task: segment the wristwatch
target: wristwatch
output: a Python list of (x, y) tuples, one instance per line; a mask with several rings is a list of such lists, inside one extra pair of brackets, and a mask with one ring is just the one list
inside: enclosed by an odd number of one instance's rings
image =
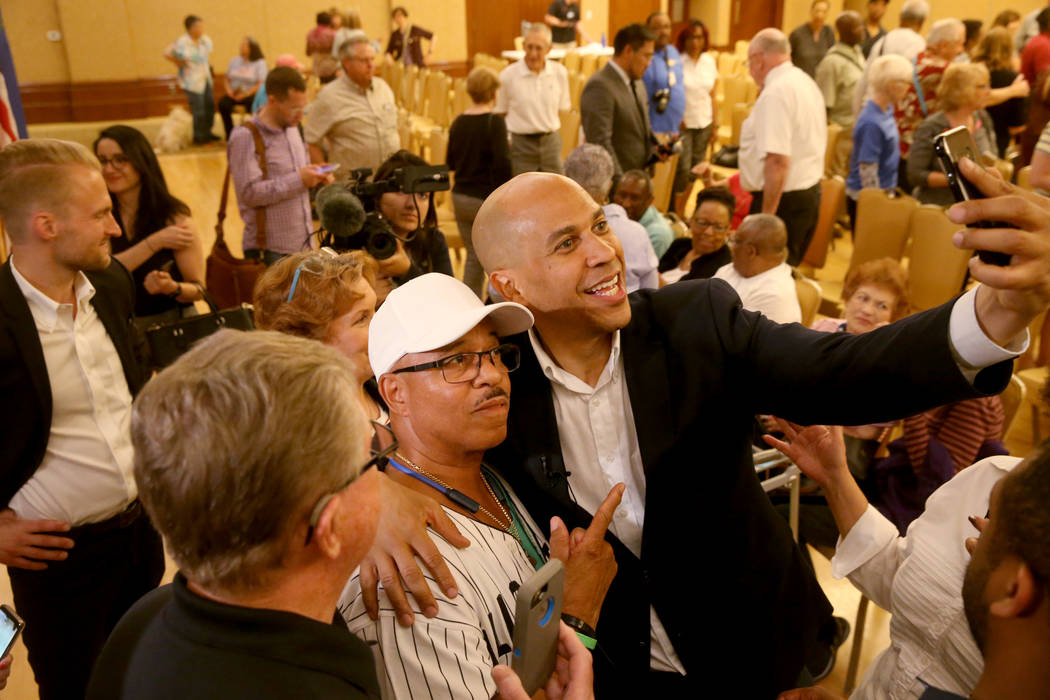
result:
[(182, 286), (180, 282), (176, 282), (176, 289), (172, 292), (167, 295), (173, 299), (177, 299), (182, 293)]

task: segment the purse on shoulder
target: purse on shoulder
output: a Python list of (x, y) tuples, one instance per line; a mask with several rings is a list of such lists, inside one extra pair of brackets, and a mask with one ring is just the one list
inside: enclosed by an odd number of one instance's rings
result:
[[(230, 251), (225, 241), (223, 228), (226, 212), (230, 180), (230, 169), (227, 165), (216, 226), (216, 240), (206, 262), (206, 286), (222, 308), (226, 308), (251, 303), (255, 284), (259, 276), (266, 270), (266, 266), (262, 261), (235, 257)], [(256, 154), (265, 179), (267, 175), (265, 153), (260, 132), (249, 122), (244, 125), (249, 127), (255, 139)], [(257, 241), (260, 250), (266, 250), (266, 228), (265, 209), (256, 209)]]
[(209, 313), (183, 318), (173, 322), (159, 324), (151, 326), (144, 331), (149, 353), (149, 365), (158, 371), (171, 364), (192, 347), (194, 343), (224, 328), (243, 330), (254, 330), (253, 306), (243, 303), (236, 307), (220, 310), (211, 294), (198, 284), (210, 309)]

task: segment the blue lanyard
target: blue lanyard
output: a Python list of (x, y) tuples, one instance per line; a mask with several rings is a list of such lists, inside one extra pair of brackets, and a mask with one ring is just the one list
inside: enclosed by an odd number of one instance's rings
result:
[(446, 487), (438, 483), (424, 475), (397, 462), (393, 458), (389, 458), (389, 464), (399, 471), (418, 480), (443, 494), (450, 500), (471, 513), (476, 514), (480, 508), (480, 504), (468, 496), (457, 490), (452, 488)]

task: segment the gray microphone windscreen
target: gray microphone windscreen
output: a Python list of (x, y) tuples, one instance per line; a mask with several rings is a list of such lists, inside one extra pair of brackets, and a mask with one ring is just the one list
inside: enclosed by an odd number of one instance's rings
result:
[(357, 233), (363, 227), (366, 217), (366, 212), (359, 198), (349, 191), (344, 184), (334, 183), (326, 186), (319, 191), (315, 200), (315, 205), (320, 218), (322, 227), (336, 238), (347, 238)]

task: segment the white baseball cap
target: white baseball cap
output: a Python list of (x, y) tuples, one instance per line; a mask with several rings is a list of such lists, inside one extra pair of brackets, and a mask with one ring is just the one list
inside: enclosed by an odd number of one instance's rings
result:
[(377, 311), (369, 326), (369, 360), (376, 378), (389, 371), (397, 361), (407, 354), (435, 350), (453, 342), (465, 335), (486, 318), (491, 318), (497, 334), (502, 337), (522, 332), (530, 328), (534, 321), (531, 312), (519, 303), (507, 302), (486, 305), (463, 283), (448, 275), (440, 273), (428, 273), (412, 280), (392, 291)]

